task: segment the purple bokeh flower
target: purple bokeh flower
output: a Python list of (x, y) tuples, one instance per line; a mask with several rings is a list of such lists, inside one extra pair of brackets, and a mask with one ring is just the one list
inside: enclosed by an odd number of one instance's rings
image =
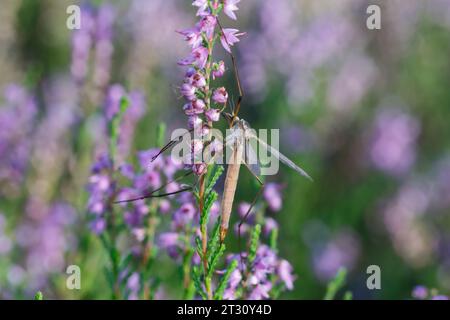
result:
[(370, 157), (375, 167), (387, 173), (395, 176), (407, 173), (414, 163), (416, 158), (416, 141), (420, 132), (420, 124), (413, 116), (401, 110), (389, 108), (391, 109), (382, 109), (377, 116), (375, 121), (370, 149)]

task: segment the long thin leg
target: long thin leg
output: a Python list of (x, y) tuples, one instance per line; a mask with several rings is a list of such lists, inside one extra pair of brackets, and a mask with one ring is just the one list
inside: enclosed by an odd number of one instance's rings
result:
[(183, 140), (184, 136), (189, 133), (192, 133), (194, 129), (192, 129), (188, 132), (170, 141), (163, 147), (161, 149), (156, 155), (152, 157), (151, 162), (155, 161), (161, 154)]
[(243, 276), (245, 271), (244, 268), (243, 257), (242, 253), (241, 244), (241, 228), (248, 218), (251, 212), (251, 211), (260, 197), (264, 189), (265, 184), (261, 180), (259, 177), (252, 172), (246, 163), (244, 163), (244, 164), (252, 175), (255, 177), (260, 184), (260, 188), (256, 194), (249, 208), (244, 216), (238, 225), (238, 245), (240, 254), (241, 266), (242, 264), (241, 271), (241, 272)]
[[(239, 93), (239, 95), (236, 103), (235, 106), (233, 114), (233, 118), (231, 122), (231, 126), (233, 125), (236, 118), (239, 112), (240, 108), (241, 102), (244, 96), (244, 94), (241, 83), (237, 66), (235, 58), (232, 52), (229, 53), (231, 58), (234, 71), (235, 78), (236, 80)], [(219, 20), (220, 19), (217, 19), (217, 23), (219, 27), (221, 34), (224, 35), (224, 33), (222, 26)], [(231, 51), (231, 47), (226, 37), (224, 36), (225, 42), (227, 43)]]
[(168, 193), (155, 195), (155, 193), (159, 191), (164, 188), (170, 184), (178, 181), (192, 174), (194, 172), (191, 170), (186, 173), (164, 184), (158, 188), (152, 191), (151, 192), (136, 198), (124, 200), (116, 201), (112, 202), (115, 204), (132, 202), (145, 199), (147, 198), (162, 197), (180, 193), (186, 191), (194, 189), (191, 187), (178, 190), (173, 193)]
[(164, 197), (177, 194), (188, 191), (190, 191), (194, 188), (192, 187), (186, 187), (188, 188), (184, 188), (171, 193), (167, 193), (159, 194), (155, 195), (154, 192), (152, 192), (150, 193), (137, 198), (129, 199), (125, 200), (115, 201), (114, 204), (127, 203), (145, 199), (150, 198), (157, 198)]

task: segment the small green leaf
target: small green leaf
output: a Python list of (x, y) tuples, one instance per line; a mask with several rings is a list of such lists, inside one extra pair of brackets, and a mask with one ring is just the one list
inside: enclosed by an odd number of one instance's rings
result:
[(192, 270), (194, 285), (197, 292), (203, 299), (203, 300), (207, 300), (207, 296), (202, 286), (201, 278), (200, 273), (198, 266), (194, 266)]
[(259, 239), (261, 232), (261, 225), (257, 224), (254, 228), (251, 237), (250, 241), (250, 245), (248, 259), (248, 266), (251, 267), (256, 257), (256, 253), (258, 248), (259, 243)]
[(201, 228), (205, 228), (208, 223), (209, 219), (209, 212), (213, 204), (217, 199), (218, 197), (218, 195), (215, 191), (208, 193), (204, 202), (203, 211), (200, 217), (200, 224)]
[(275, 252), (277, 252), (278, 251), (277, 246), (278, 233), (278, 229), (276, 228), (274, 229), (273, 229), (270, 235), (270, 248)]
[(346, 291), (344, 295), (344, 300), (351, 300), (353, 299), (353, 295), (351, 291)]
[(203, 256), (203, 253), (202, 242), (200, 238), (200, 237), (197, 236), (195, 239), (196, 244), (196, 248), (198, 255), (199, 253), (200, 258), (204, 257)]
[(160, 149), (161, 148), (163, 147), (165, 143), (166, 125), (166, 124), (162, 122), (162, 123), (159, 124), (157, 128), (157, 145)]
[(334, 279), (330, 281), (327, 287), (327, 291), (324, 300), (333, 300), (337, 293), (345, 284), (346, 276), (348, 271), (344, 268), (340, 268), (337, 273)]
[(220, 165), (216, 165), (212, 175), (212, 177), (208, 182), (207, 187), (205, 191), (205, 195), (208, 196), (208, 195), (212, 190), (220, 177), (224, 171), (224, 167)]
[(214, 297), (215, 300), (221, 300), (223, 299), (223, 295), (228, 283), (230, 277), (233, 271), (237, 268), (238, 264), (238, 260), (232, 260), (232, 261), (229, 265), (225, 273), (220, 280), (220, 281), (216, 290)]
[(44, 296), (43, 298), (43, 293), (41, 291), (37, 291), (34, 297), (34, 300), (43, 300)]
[(216, 249), (215, 251), (211, 256), (210, 262), (208, 266), (208, 277), (211, 278), (215, 270), (215, 266), (216, 266), (219, 259), (222, 256), (226, 249), (224, 244), (222, 244), (217, 251)]
[(220, 238), (220, 230), (221, 220), (219, 216), (214, 227), (213, 232), (208, 242), (207, 248), (208, 246), (208, 253), (207, 251), (208, 256), (208, 260), (210, 263), (211, 254), (217, 250)]
[(110, 155), (113, 162), (114, 164), (115, 160), (117, 151), (117, 145), (120, 132), (120, 123), (124, 114), (129, 106), (130, 104), (129, 99), (125, 96), (123, 96), (120, 101), (119, 113), (118, 111), (117, 115), (116, 113), (110, 123), (109, 129), (110, 137)]

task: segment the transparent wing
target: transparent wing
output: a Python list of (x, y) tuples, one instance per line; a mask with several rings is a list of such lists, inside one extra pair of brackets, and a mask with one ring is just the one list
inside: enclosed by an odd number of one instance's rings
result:
[(244, 151), (244, 161), (247, 166), (252, 173), (256, 176), (258, 176), (261, 174), (261, 170), (259, 162), (257, 157), (257, 153), (255, 151), (256, 146), (252, 146), (251, 141), (251, 139), (246, 138), (245, 140)]
[(313, 180), (308, 173), (298, 166), (284, 155), (274, 148), (258, 138), (256, 135), (252, 134), (250, 138), (254, 139), (259, 143), (260, 147), (264, 148), (269, 151), (269, 152), (283, 163), (292, 169), (298, 172), (298, 173), (312, 181), (314, 181)]

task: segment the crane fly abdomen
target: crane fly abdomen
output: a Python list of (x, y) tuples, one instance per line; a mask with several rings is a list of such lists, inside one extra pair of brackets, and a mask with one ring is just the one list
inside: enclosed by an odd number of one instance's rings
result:
[(237, 144), (231, 155), (231, 163), (228, 165), (226, 177), (224, 185), (224, 189), (222, 201), (221, 206), (221, 216), (220, 239), (222, 244), (227, 233), (228, 229), (229, 222), (234, 200), (239, 174), (241, 164), (241, 160), (242, 146), (239, 144)]

